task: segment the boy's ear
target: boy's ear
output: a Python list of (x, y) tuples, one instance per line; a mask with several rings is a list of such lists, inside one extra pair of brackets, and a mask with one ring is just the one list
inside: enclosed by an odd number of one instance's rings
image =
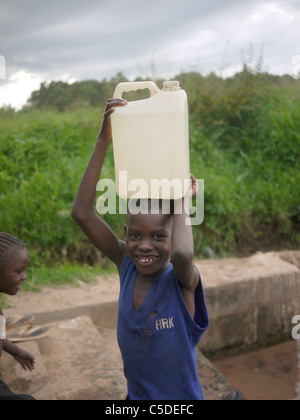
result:
[(127, 237), (127, 226), (128, 225), (124, 224), (124, 229), (125, 241)]

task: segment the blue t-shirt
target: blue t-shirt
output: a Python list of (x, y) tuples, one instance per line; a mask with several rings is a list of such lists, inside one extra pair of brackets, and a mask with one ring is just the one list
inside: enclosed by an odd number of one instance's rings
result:
[(194, 321), (190, 315), (182, 295), (179, 283), (174, 274), (171, 263), (154, 281), (148, 294), (142, 305), (137, 310), (133, 310), (132, 301), (133, 289), (138, 272), (134, 263), (125, 255), (120, 271), (120, 293), (118, 313), (118, 341), (124, 364), (124, 373), (128, 383), (128, 392), (130, 400), (203, 400), (203, 395), (197, 372), (195, 347), (208, 327), (209, 321), (202, 288), (201, 279), (199, 273), (199, 284), (195, 292), (195, 301), (196, 311)]

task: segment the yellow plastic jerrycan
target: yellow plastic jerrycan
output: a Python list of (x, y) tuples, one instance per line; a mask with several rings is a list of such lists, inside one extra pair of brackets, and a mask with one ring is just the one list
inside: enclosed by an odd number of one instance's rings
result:
[(187, 95), (180, 87), (177, 81), (164, 82), (162, 91), (153, 81), (137, 82), (120, 83), (115, 89), (114, 98), (122, 98), (123, 93), (132, 91), (150, 89), (150, 98), (129, 102), (125, 107), (117, 107), (112, 116), (112, 131), (117, 194), (123, 199), (138, 198), (147, 198), (178, 199), (183, 197), (188, 191), (190, 183), (189, 134), (188, 109)]

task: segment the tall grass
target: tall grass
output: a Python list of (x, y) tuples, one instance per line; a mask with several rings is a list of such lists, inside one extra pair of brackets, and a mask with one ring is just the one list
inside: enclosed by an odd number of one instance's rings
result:
[(237, 252), (249, 253), (261, 249), (274, 249), (299, 247), (300, 239), (299, 233), (300, 211), (299, 185), (300, 179), (300, 122), (297, 116), (300, 103), (300, 93), (293, 94), (268, 75), (256, 74), (245, 71), (234, 78), (221, 83), (213, 74), (205, 81), (201, 80), (203, 86), (191, 95), (192, 143), (192, 166), (198, 176), (205, 178), (205, 209), (206, 215), (204, 224), (196, 233), (198, 243), (209, 245), (222, 254)]
[[(283, 79), (273, 78), (268, 75), (254, 74), (246, 70), (232, 79), (223, 80), (213, 74), (205, 77), (195, 73), (182, 74), (177, 77), (188, 94), (190, 110), (190, 133), (191, 169), (197, 178), (205, 178), (205, 219), (203, 224), (194, 228), (196, 252), (199, 257), (208, 245), (219, 255), (248, 254), (257, 250), (300, 247), (300, 203), (299, 196), (300, 174), (300, 120), (298, 116), (300, 103), (298, 87), (291, 93), (290, 84), (283, 85)], [(8, 231), (26, 240), (31, 251), (34, 267), (74, 261), (105, 264), (103, 258), (90, 244), (70, 217), (71, 207), (82, 175), (94, 146), (102, 118), (103, 108), (86, 107), (64, 111), (28, 108), (16, 113), (9, 110), (0, 109), (0, 189), (0, 230)], [(107, 215), (107, 221), (120, 237), (123, 233), (124, 216)], [(114, 179), (113, 156), (110, 148), (103, 170), (103, 176)]]
[[(0, 224), (1, 228), (26, 238), (31, 247), (42, 253), (46, 260), (59, 259), (71, 250), (77, 251), (83, 244), (77, 229), (70, 217), (71, 206), (80, 180), (95, 142), (101, 118), (102, 110), (93, 110), (89, 109), (62, 113), (51, 111), (44, 112), (31, 110), (7, 115), (2, 110), (1, 121), (1, 135), (0, 139), (1, 161), (0, 181), (1, 185), (0, 204)], [(108, 160), (106, 165), (110, 166), (112, 159)]]

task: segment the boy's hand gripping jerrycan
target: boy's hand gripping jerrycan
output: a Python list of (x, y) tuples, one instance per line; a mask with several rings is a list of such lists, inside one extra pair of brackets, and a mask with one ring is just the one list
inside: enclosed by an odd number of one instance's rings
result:
[(142, 89), (149, 89), (151, 94), (148, 99), (133, 101), (122, 107), (117, 107), (112, 115), (112, 129), (117, 193), (122, 199), (139, 198), (146, 198), (179, 199), (185, 196), (190, 186), (189, 135), (187, 94), (179, 86), (179, 82), (165, 82), (161, 91), (154, 82), (147, 81), (145, 82), (136, 82), (120, 83), (115, 89), (114, 98), (122, 98), (123, 93)]

